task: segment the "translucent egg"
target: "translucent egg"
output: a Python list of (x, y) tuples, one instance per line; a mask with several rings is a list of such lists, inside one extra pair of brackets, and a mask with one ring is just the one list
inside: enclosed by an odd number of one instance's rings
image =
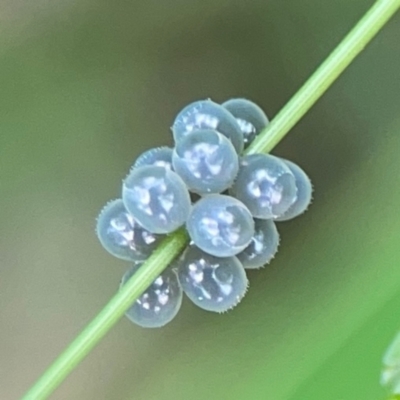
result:
[(126, 260), (133, 261), (142, 261), (146, 259), (157, 246), (163, 236), (154, 234), (148, 231), (141, 226), (125, 208), (121, 198), (108, 203), (103, 209), (97, 218), (96, 233), (102, 246), (111, 254), (116, 257)]
[(284, 214), (276, 218), (276, 221), (286, 221), (294, 218), (300, 215), (306, 211), (311, 201), (312, 195), (312, 185), (310, 180), (306, 173), (302, 170), (299, 166), (292, 162), (287, 160), (282, 160), (289, 168), (295, 177), (295, 181), (297, 190), (296, 199), (294, 202)]
[(238, 156), (231, 142), (224, 136), (213, 130), (197, 130), (184, 137), (177, 143), (173, 153), (172, 161), (175, 172), (182, 178), (190, 191), (200, 194), (219, 193), (225, 190), (231, 186), (237, 174), (239, 165)]
[(229, 191), (231, 195), (235, 197), (246, 205), (255, 218), (264, 219), (276, 218), (284, 214), (294, 202), (297, 194), (297, 190), (294, 175), (286, 164), (278, 158), (268, 154), (255, 154), (245, 156), (241, 159), (239, 167), (239, 172), (234, 184)]
[(254, 221), (249, 211), (244, 204), (232, 197), (224, 195), (208, 195), (197, 201), (193, 206), (186, 225), (191, 239), (197, 247), (210, 254), (219, 257), (227, 257), (235, 255), (244, 250), (249, 244), (254, 233)]
[(166, 146), (161, 147), (153, 148), (146, 151), (141, 154), (136, 160), (133, 166), (135, 168), (147, 165), (151, 165), (160, 166), (165, 168), (172, 169), (172, 155), (173, 149)]
[(176, 118), (173, 124), (172, 129), (175, 142), (177, 143), (186, 135), (196, 130), (203, 129), (210, 129), (215, 130), (230, 139), (238, 154), (242, 152), (244, 144), (242, 134), (240, 128), (235, 119), (224, 107), (210, 100), (201, 100), (190, 104), (181, 111)]
[[(125, 313), (126, 317), (134, 323), (142, 327), (149, 328), (156, 328), (164, 326), (172, 320), (178, 313), (182, 302), (183, 293), (175, 270), (168, 268), (156, 279)], [(141, 264), (137, 264), (128, 270), (123, 276), (120, 287), (122, 287), (137, 270)]]
[(267, 220), (255, 219), (255, 232), (249, 245), (241, 252), (236, 256), (246, 269), (254, 269), (259, 268), (270, 262), (277, 252), (279, 244), (279, 234), (274, 222), (271, 220)]
[(141, 225), (150, 232), (161, 234), (169, 233), (177, 229), (185, 223), (189, 214), (191, 205), (189, 193), (184, 182), (175, 172), (160, 166), (142, 166), (132, 170), (123, 182), (122, 198), (126, 208)]
[(204, 310), (221, 313), (227, 311), (237, 305), (246, 293), (248, 282), (244, 268), (236, 257), (219, 258), (206, 253), (194, 246), (190, 246), (186, 250), (179, 261), (178, 272), (180, 282), (185, 293), (193, 303)]
[(269, 123), (269, 121), (263, 110), (256, 104), (246, 99), (238, 98), (229, 100), (221, 105), (228, 110), (235, 118), (240, 128), (244, 138), (244, 147), (246, 148), (255, 138)]

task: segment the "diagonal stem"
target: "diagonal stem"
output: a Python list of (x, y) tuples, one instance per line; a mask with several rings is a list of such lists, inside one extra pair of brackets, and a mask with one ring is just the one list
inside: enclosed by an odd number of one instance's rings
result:
[(325, 60), (305, 83), (274, 118), (264, 132), (260, 135), (256, 139), (248, 149), (246, 154), (251, 154), (271, 151), (284, 137), (289, 131), (305, 114), (316, 102), (373, 38), (385, 24), (395, 13), (400, 7), (400, 0), (378, 0)]
[[(129, 307), (146, 289), (157, 277), (182, 251), (188, 243), (188, 237), (186, 231), (182, 228), (165, 239), (141, 267), (93, 320), (87, 326), (55, 361), (24, 396), (22, 400), (35, 400), (47, 398), (114, 325)], [(268, 152), (274, 148), (315, 103), (350, 64), (400, 7), (400, 0), (378, 0), (322, 64), (283, 108), (247, 150), (246, 154)]]

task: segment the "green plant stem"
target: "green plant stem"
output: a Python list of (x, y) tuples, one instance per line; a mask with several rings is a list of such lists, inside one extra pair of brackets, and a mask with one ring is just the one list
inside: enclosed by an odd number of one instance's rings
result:
[(102, 310), (75, 339), (70, 345), (59, 357), (42, 376), (24, 397), (24, 399), (44, 399), (51, 394), (74, 368), (115, 324), (129, 307), (162, 272), (185, 247), (188, 241), (188, 235), (184, 229), (181, 229), (172, 235), (166, 238), (152, 254), (145, 263), (134, 275), (134, 279), (130, 279), (123, 287), (108, 303)]
[[(151, 256), (70, 345), (37, 381), (31, 389), (24, 395), (24, 400), (34, 400), (47, 398), (90, 351), (115, 324), (129, 307), (146, 289), (156, 278), (182, 251), (188, 243), (188, 236), (183, 228), (165, 239)], [(289, 131), (304, 115), (322, 95), (400, 7), (400, 0), (379, 0), (374, 5), (309, 79), (277, 115), (248, 149), (247, 154), (266, 152), (271, 151)]]
[(371, 40), (400, 7), (400, 0), (381, 0), (376, 2), (373, 6), (362, 18), (336, 48), (326, 59), (299, 90), (273, 119), (263, 134), (259, 135), (245, 153), (251, 154), (271, 151), (284, 137), (289, 131), (305, 114), (325, 92), (346, 68)]

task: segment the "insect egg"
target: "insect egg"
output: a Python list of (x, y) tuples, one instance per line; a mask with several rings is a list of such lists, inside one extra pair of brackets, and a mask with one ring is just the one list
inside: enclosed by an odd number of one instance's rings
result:
[(197, 247), (210, 254), (219, 257), (229, 257), (237, 254), (246, 248), (249, 244), (254, 233), (254, 221), (249, 211), (243, 203), (230, 196), (214, 194), (203, 197), (193, 205), (188, 219), (186, 225), (189, 235)]
[(312, 185), (310, 180), (306, 173), (296, 164), (290, 161), (286, 160), (282, 160), (289, 168), (293, 174), (295, 178), (295, 182), (297, 190), (296, 198), (293, 204), (282, 215), (277, 217), (275, 221), (286, 221), (294, 218), (298, 216), (306, 211), (311, 201), (312, 195)]
[(141, 261), (146, 259), (156, 247), (159, 243), (163, 236), (154, 234), (148, 231), (141, 226), (126, 209), (121, 199), (117, 199), (108, 203), (99, 214), (96, 226), (96, 232), (100, 242), (107, 251), (114, 256), (125, 260), (134, 261)]
[[(175, 270), (170, 267), (163, 272), (145, 291), (132, 305), (125, 313), (126, 317), (137, 325), (147, 328), (156, 328), (164, 326), (172, 320), (178, 313), (182, 302), (182, 290)], [(137, 270), (141, 264), (136, 264), (125, 273), (120, 284), (121, 288)]]
[(235, 118), (222, 106), (210, 100), (202, 100), (190, 104), (183, 109), (178, 115), (173, 123), (172, 130), (175, 143), (177, 143), (186, 135), (196, 130), (203, 129), (210, 129), (215, 130), (228, 138), (232, 143), (239, 155), (242, 151), (244, 146), (243, 136)]
[(236, 257), (218, 258), (204, 252), (195, 246), (189, 246), (183, 254), (178, 264), (178, 273), (180, 282), (185, 293), (192, 302), (199, 307), (205, 310), (219, 313), (227, 311), (237, 305), (244, 296), (247, 290), (248, 282), (244, 268)]
[(135, 168), (147, 165), (151, 165), (160, 166), (166, 168), (172, 169), (172, 155), (173, 149), (165, 146), (161, 147), (153, 148), (142, 153), (136, 160), (133, 166)]
[(191, 204), (188, 190), (180, 177), (174, 172), (163, 167), (155, 166), (141, 166), (143, 167), (134, 168), (123, 182), (122, 197), (125, 207), (142, 226), (149, 231), (154, 233), (161, 234), (169, 233), (175, 230), (185, 223), (189, 213)]
[(231, 99), (222, 104), (236, 119), (243, 135), (244, 141), (244, 146), (247, 147), (255, 138), (269, 123), (269, 121), (263, 110), (256, 104), (246, 99), (240, 98)]
[(224, 136), (213, 130), (197, 130), (182, 138), (176, 145), (172, 158), (174, 169), (182, 178), (190, 191), (200, 194), (220, 193), (231, 186), (238, 172), (238, 156), (231, 142)]
[(278, 217), (284, 214), (295, 201), (297, 190), (295, 182), (295, 177), (287, 165), (280, 158), (267, 154), (251, 154), (243, 157), (240, 162), (239, 172), (233, 186), (230, 188), (229, 193), (245, 204), (255, 218), (264, 219), (269, 219)]

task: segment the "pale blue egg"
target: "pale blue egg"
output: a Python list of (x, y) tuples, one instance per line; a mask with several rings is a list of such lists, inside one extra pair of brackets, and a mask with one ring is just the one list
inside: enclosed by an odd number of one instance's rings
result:
[[(157, 278), (133, 304), (126, 312), (125, 315), (130, 321), (142, 327), (149, 328), (158, 328), (163, 326), (170, 322), (178, 313), (180, 309), (182, 301), (182, 289), (176, 272), (173, 268), (168, 268)], [(123, 286), (142, 264), (136, 264), (125, 273), (119, 286)]]
[(197, 130), (184, 137), (177, 143), (173, 153), (172, 161), (175, 172), (182, 178), (190, 191), (199, 194), (219, 193), (225, 190), (231, 186), (237, 174), (239, 165), (238, 156), (231, 142), (224, 136), (213, 130)]
[(254, 221), (249, 211), (243, 203), (230, 196), (216, 194), (206, 196), (197, 201), (193, 206), (186, 224), (187, 229), (191, 239), (197, 247), (208, 253), (218, 257), (227, 257), (235, 255), (244, 250), (249, 244), (254, 233)]
[(195, 246), (189, 246), (183, 254), (178, 264), (178, 273), (180, 282), (185, 293), (190, 300), (196, 305), (204, 310), (221, 313), (229, 310), (236, 306), (244, 296), (247, 290), (248, 282), (245, 271), (239, 260), (235, 257), (220, 258), (207, 254)]
[(284, 214), (294, 202), (296, 200), (297, 190), (294, 175), (286, 164), (277, 157), (267, 154), (255, 154), (245, 156), (240, 160), (239, 171), (235, 182), (229, 191), (231, 195), (244, 203), (255, 218), (266, 219), (277, 218)]
[(190, 104), (183, 109), (177, 116), (172, 126), (172, 130), (175, 142), (178, 143), (183, 137), (192, 132), (201, 129), (210, 129), (215, 130), (228, 138), (232, 143), (239, 155), (242, 151), (244, 146), (243, 136), (235, 118), (222, 106), (210, 100), (201, 100)]
[(159, 234), (171, 233), (185, 223), (189, 214), (191, 203), (189, 193), (184, 182), (175, 172), (160, 166), (142, 166), (132, 170), (123, 182), (122, 197), (125, 207), (144, 228), (151, 232)]
[(96, 227), (96, 233), (102, 246), (112, 255), (119, 258), (132, 261), (142, 261), (146, 259), (158, 245), (163, 236), (152, 233), (143, 228), (126, 209), (121, 198), (110, 202), (103, 208), (98, 217)]

